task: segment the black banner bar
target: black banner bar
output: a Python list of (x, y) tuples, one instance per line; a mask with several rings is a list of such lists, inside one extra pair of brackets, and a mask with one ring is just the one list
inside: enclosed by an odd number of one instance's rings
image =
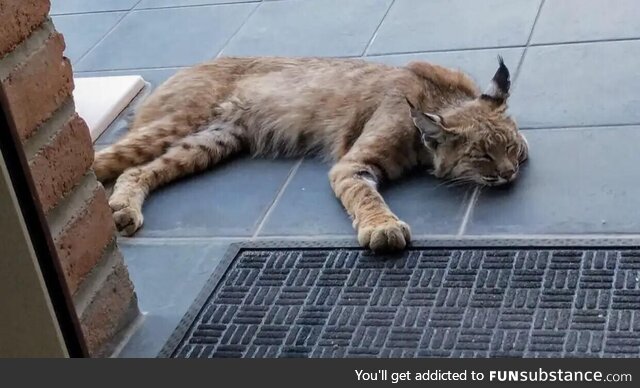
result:
[(251, 360), (247, 359), (181, 360), (175, 359), (139, 360), (112, 359), (108, 360), (8, 360), (0, 361), (0, 373), (5, 381), (19, 381), (21, 386), (32, 383), (63, 384), (67, 387), (75, 386), (110, 387), (141, 383), (145, 386), (163, 386), (180, 388), (201, 387), (305, 387), (393, 387), (484, 386), (488, 384), (498, 384), (504, 386), (582, 386), (637, 386), (639, 359), (413, 359), (325, 359), (317, 360), (273, 359)]

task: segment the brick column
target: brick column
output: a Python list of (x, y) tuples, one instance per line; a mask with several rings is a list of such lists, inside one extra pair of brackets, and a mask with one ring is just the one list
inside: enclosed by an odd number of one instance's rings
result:
[(92, 357), (109, 355), (117, 337), (138, 315), (137, 300), (126, 266), (116, 244), (115, 229), (105, 192), (91, 169), (94, 153), (89, 131), (83, 119), (76, 114), (72, 96), (73, 84), (72, 69), (69, 60), (62, 55), (65, 45), (63, 36), (57, 32), (48, 16), (50, 5), (49, 0), (1, 0), (0, 5), (0, 87), (4, 96), (3, 104), (19, 135), (25, 156), (28, 160), (40, 204), (46, 216), (49, 227), (80, 322)]

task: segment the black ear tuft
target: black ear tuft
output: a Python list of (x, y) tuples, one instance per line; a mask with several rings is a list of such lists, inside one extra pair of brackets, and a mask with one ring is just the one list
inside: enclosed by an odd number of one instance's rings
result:
[(498, 55), (499, 67), (492, 79), (491, 83), (487, 90), (482, 94), (481, 98), (491, 100), (499, 103), (503, 103), (509, 95), (510, 85), (511, 87), (510, 73), (501, 56)]
[(497, 85), (498, 87), (503, 93), (508, 94), (511, 84), (510, 77), (510, 73), (508, 69), (503, 60), (502, 56), (498, 56), (499, 64), (499, 68), (495, 74), (493, 80)]

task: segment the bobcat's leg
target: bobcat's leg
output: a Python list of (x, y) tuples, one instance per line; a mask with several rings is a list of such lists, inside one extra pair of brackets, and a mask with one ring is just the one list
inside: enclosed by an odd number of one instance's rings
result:
[(377, 185), (384, 173), (380, 171), (378, 167), (354, 160), (345, 160), (337, 163), (330, 171), (330, 183), (336, 195), (342, 203), (348, 214), (352, 217), (354, 226), (357, 230), (359, 243), (364, 247), (368, 247), (374, 251), (397, 250), (403, 249), (410, 241), (411, 235), (409, 226), (398, 218), (389, 208), (377, 189)]
[(174, 123), (166, 120), (159, 120), (148, 125), (128, 132), (127, 135), (114, 144), (102, 150), (96, 152), (93, 168), (99, 181), (106, 182), (116, 178), (124, 171), (128, 168), (140, 165), (149, 161), (163, 154), (168, 147), (193, 129), (191, 128), (182, 128)]
[(229, 125), (212, 125), (201, 131), (187, 136), (170, 147), (164, 154), (148, 163), (141, 166), (128, 169), (116, 180), (114, 190), (109, 202), (117, 228), (125, 235), (131, 235), (143, 225), (142, 206), (147, 195), (155, 189), (176, 179), (205, 169), (216, 164), (225, 158), (242, 150), (244, 133), (241, 128)]
[(403, 249), (410, 241), (411, 235), (409, 226), (398, 218), (389, 208), (378, 190), (378, 184), (384, 180), (392, 180), (401, 176), (403, 172), (417, 165), (416, 132), (410, 120), (408, 109), (402, 97), (390, 96), (381, 105), (366, 124), (362, 133), (347, 153), (338, 160), (329, 173), (330, 183), (335, 193), (352, 219), (358, 235), (358, 241), (364, 247), (368, 247), (374, 251), (395, 250)]

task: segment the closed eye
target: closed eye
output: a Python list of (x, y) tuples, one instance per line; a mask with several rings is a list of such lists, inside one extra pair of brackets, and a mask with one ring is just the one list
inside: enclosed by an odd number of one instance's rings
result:
[(520, 143), (518, 147), (517, 154), (518, 162), (520, 163), (524, 162), (527, 158), (527, 149), (526, 145), (521, 144)]
[(487, 154), (484, 154), (480, 156), (473, 157), (472, 160), (478, 162), (490, 162), (494, 161), (494, 159), (491, 155)]
[(510, 154), (514, 154), (518, 155), (521, 153), (522, 147), (519, 145), (510, 145), (507, 149), (507, 153)]

